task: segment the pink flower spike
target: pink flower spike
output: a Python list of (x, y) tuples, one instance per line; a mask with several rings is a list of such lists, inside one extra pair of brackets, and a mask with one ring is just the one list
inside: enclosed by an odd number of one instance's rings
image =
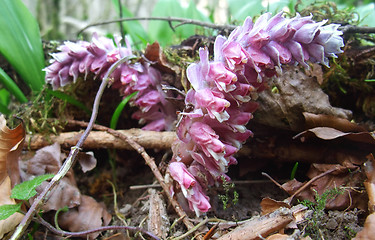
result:
[(209, 88), (205, 88), (205, 89), (200, 90), (195, 93), (195, 98), (197, 106), (201, 108), (206, 109), (208, 113), (211, 118), (216, 118), (220, 123), (229, 119), (229, 115), (226, 111), (226, 107), (227, 109), (230, 105), (230, 102), (224, 99), (223, 94), (219, 92), (213, 91)]
[(149, 111), (152, 106), (160, 102), (160, 94), (158, 91), (154, 90), (152, 90), (139, 97), (135, 102), (135, 104), (139, 106), (141, 108), (142, 112), (146, 112)]
[(206, 155), (206, 156), (215, 158), (217, 160), (221, 160), (224, 158), (225, 150), (225, 146), (219, 139), (219, 137), (212, 128), (208, 125), (204, 123), (200, 122), (194, 122), (188, 131), (192, 139), (196, 144), (198, 146), (199, 146)]
[(242, 65), (248, 62), (248, 58), (247, 53), (243, 48), (238, 42), (227, 42), (224, 46), (222, 50), (224, 57), (225, 55), (225, 60), (227, 65), (230, 70), (235, 70), (236, 66)]
[(237, 77), (236, 74), (231, 71), (227, 70), (222, 62), (213, 62), (209, 64), (211, 65), (210, 66), (208, 75), (210, 79), (214, 79), (213, 80), (220, 91), (228, 92), (233, 90), (237, 87), (236, 86), (232, 84), (237, 81)]
[(198, 63), (194, 63), (188, 66), (186, 70), (187, 77), (192, 86), (196, 91), (207, 87), (206, 79), (208, 74), (209, 68), (208, 53), (208, 49), (204, 48), (200, 48), (199, 51), (200, 58), (200, 62)]
[(170, 173), (173, 179), (177, 181), (180, 185), (186, 189), (188, 189), (192, 187), (197, 183), (195, 179), (192, 174), (188, 171), (184, 163), (180, 162), (172, 162), (171, 164), (170, 162), (169, 169)]
[(198, 184), (197, 187), (193, 188), (194, 194), (189, 197), (188, 197), (190, 209), (195, 211), (197, 217), (198, 216), (199, 217), (201, 213), (204, 213), (210, 210), (211, 206), (209, 202), (209, 198), (204, 194), (202, 189), (201, 189)]

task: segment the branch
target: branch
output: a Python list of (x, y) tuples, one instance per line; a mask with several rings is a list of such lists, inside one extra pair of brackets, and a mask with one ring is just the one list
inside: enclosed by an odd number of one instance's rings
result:
[(68, 157), (62, 166), (59, 171), (52, 179), (48, 184), (44, 190), (36, 197), (33, 203), (28, 211), (16, 229), (10, 240), (15, 240), (20, 238), (22, 234), (26, 229), (33, 217), (42, 205), (48, 200), (48, 196), (47, 196), (50, 192), (57, 184), (66, 174), (74, 163), (75, 158), (92, 128), (97, 116), (101, 97), (109, 80), (109, 77), (116, 68), (121, 64), (129, 59), (129, 57), (124, 57), (112, 65), (104, 77), (97, 93), (94, 101), (92, 114), (90, 120), (85, 131), (77, 143), (76, 146), (72, 147)]
[[(146, 149), (169, 149), (176, 138), (176, 132), (163, 132), (147, 131), (139, 129), (130, 129), (128, 130), (115, 130), (118, 132), (137, 142)], [(82, 132), (65, 132), (58, 135), (44, 135), (42, 134), (26, 135), (25, 148), (36, 150), (56, 142), (59, 143), (63, 147), (68, 148), (75, 145), (82, 134)], [(134, 150), (129, 144), (105, 131), (91, 131), (82, 147), (86, 149), (119, 149)]]
[(375, 27), (368, 27), (352, 25), (347, 25), (339, 27), (339, 30), (343, 32), (345, 34), (362, 33), (367, 33), (367, 34), (371, 33), (375, 33)]
[[(115, 23), (127, 21), (147, 21), (154, 20), (167, 21), (169, 24), (172, 30), (175, 31), (175, 28), (180, 26), (182, 25), (189, 24), (210, 28), (220, 30), (230, 30), (230, 31), (234, 30), (236, 26), (232, 25), (219, 25), (211, 23), (196, 20), (183, 18), (173, 17), (133, 17), (129, 18), (120, 18), (120, 19), (104, 21), (90, 24), (85, 27), (78, 32), (77, 35), (79, 35), (87, 29), (91, 27), (102, 25)], [(175, 26), (172, 25), (172, 22), (181, 22)]]

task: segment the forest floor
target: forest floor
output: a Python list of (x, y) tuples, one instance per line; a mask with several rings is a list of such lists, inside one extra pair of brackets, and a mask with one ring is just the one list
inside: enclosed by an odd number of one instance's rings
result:
[[(228, 174), (234, 182), (211, 188), (208, 193), (212, 206), (207, 215), (198, 217), (181, 202), (185, 217), (195, 228), (189, 231), (186, 227), (182, 218), (178, 216), (143, 157), (136, 151), (129, 148), (107, 146), (104, 137), (95, 140), (97, 145), (84, 145), (82, 152), (92, 151), (96, 161), (90, 171), (82, 172), (85, 165), (76, 164), (64, 184), (57, 199), (69, 198), (72, 202), (78, 194), (96, 199), (86, 205), (91, 210), (75, 207), (76, 215), (59, 214), (64, 220), (59, 221), (60, 228), (71, 231), (82, 231), (98, 225), (90, 225), (90, 218), (104, 222), (110, 226), (132, 226), (152, 232), (161, 238), (190, 239), (194, 236), (199, 239), (351, 239), (362, 230), (362, 235), (356, 239), (367, 239), (374, 227), (364, 228), (366, 218), (372, 213), (374, 200), (367, 186), (374, 184), (373, 152), (375, 143), (373, 135), (375, 128), (374, 83), (363, 80), (374, 78), (371, 74), (374, 66), (371, 61), (364, 61), (360, 50), (349, 46), (344, 53), (330, 69), (314, 64), (308, 72), (298, 67), (285, 67), (282, 76), (271, 80), (267, 88), (259, 97), (260, 106), (248, 126), (254, 134), (237, 154), (238, 164), (230, 168)], [(57, 131), (73, 134), (68, 138), (56, 140), (50, 132), (29, 134), (29, 139), (41, 134), (46, 141), (41, 145), (35, 146), (33, 141), (27, 143), (23, 151), (21, 168), (27, 169), (31, 163), (40, 167), (51, 164), (49, 153), (56, 154), (61, 152), (61, 157), (56, 157), (56, 168), (72, 148), (71, 140), (77, 141), (84, 128), (71, 119), (87, 122), (89, 116), (73, 106), (65, 105), (60, 102), (51, 106), (58, 119), (69, 122)], [(159, 168), (163, 175), (171, 155), (170, 146), (172, 141), (144, 132), (139, 142), (144, 141), (146, 151)], [(108, 125), (110, 117), (121, 97), (116, 90), (107, 89), (103, 97), (97, 123)], [(85, 80), (69, 87), (68, 92), (72, 92), (88, 106), (92, 103), (100, 81)], [(97, 235), (90, 235), (90, 239), (153, 239), (144, 232), (108, 230)], [(38, 224), (31, 224), (28, 230), (29, 236), (24, 235), (26, 239), (64, 239), (59, 235)], [(130, 118), (133, 108), (126, 108), (117, 129), (139, 128), (139, 124)], [(51, 211), (43, 214), (43, 218), (52, 223), (57, 211)], [(55, 141), (61, 143), (61, 148), (55, 146), (47, 150), (39, 150)], [(366, 59), (372, 59), (375, 55), (374, 49), (367, 49), (371, 53)], [(42, 157), (36, 159), (34, 154), (37, 149)], [(42, 111), (43, 106), (37, 104), (30, 107), (40, 106), (36, 111)], [(165, 74), (165, 79), (171, 79), (170, 74)], [(33, 174), (28, 169), (24, 174)], [(162, 147), (152, 147), (157, 143)], [(53, 126), (49, 119), (48, 126)], [(211, 230), (213, 235), (207, 234)], [(85, 221), (89, 222), (83, 227)]]

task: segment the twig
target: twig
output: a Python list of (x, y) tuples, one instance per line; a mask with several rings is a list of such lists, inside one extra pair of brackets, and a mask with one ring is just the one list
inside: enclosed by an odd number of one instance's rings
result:
[[(126, 21), (147, 21), (154, 20), (167, 21), (174, 32), (175, 28), (182, 25), (189, 24), (205, 27), (220, 30), (234, 30), (236, 26), (232, 25), (219, 25), (211, 23), (196, 20), (183, 18), (173, 17), (132, 17), (130, 18), (124, 18), (113, 20), (104, 21), (90, 24), (85, 27), (78, 32), (77, 35), (79, 35), (87, 29), (91, 27), (102, 25), (109, 24)], [(181, 22), (177, 25), (173, 27), (172, 22)]]
[(159, 188), (162, 186), (158, 184), (148, 184), (146, 185), (138, 185), (130, 186), (129, 189), (132, 190), (146, 189), (149, 188)]
[[(156, 178), (166, 194), (170, 203), (178, 215), (181, 217), (185, 216), (187, 214), (183, 210), (179, 204), (169, 193), (169, 187), (164, 181), (163, 177), (153, 159), (153, 158), (148, 155), (144, 148), (131, 138), (125, 135), (124, 135), (117, 131), (107, 127), (95, 124), (93, 126), (94, 129), (102, 131), (106, 131), (111, 134), (125, 141), (137, 151), (144, 159), (146, 163), (150, 168)], [(189, 230), (195, 227), (187, 218), (183, 218), (183, 222), (188, 229)], [(80, 124), (84, 125), (88, 123), (82, 122)]]
[(295, 196), (302, 192), (304, 190), (315, 181), (339, 169), (335, 168), (333, 169), (327, 170), (327, 171), (320, 174), (316, 176), (311, 179), (305, 184), (294, 193), (293, 195), (286, 199), (288, 201), (285, 201), (289, 204), (291, 203)]
[(141, 232), (148, 235), (149, 236), (154, 239), (159, 240), (159, 238), (150, 232), (147, 231), (139, 227), (127, 226), (105, 226), (90, 230), (78, 232), (70, 232), (62, 230), (57, 229), (50, 224), (41, 217), (38, 215), (36, 215), (39, 222), (46, 227), (51, 231), (56, 234), (63, 235), (61, 236), (74, 237), (85, 236), (92, 233), (105, 231), (112, 230), (128, 230), (137, 232)]
[(16, 229), (10, 240), (14, 240), (19, 239), (31, 221), (33, 216), (38, 212), (39, 208), (47, 201), (49, 193), (66, 174), (70, 169), (73, 164), (78, 153), (88, 135), (92, 128), (97, 116), (101, 97), (109, 80), (109, 77), (114, 70), (122, 63), (129, 59), (129, 57), (124, 57), (112, 65), (104, 77), (97, 93), (94, 101), (92, 114), (89, 122), (85, 131), (76, 145), (77, 146), (72, 147), (69, 155), (57, 174), (56, 174), (44, 189), (36, 198), (28, 211), (25, 215)]
[(375, 27), (368, 27), (360, 26), (350, 25), (347, 25), (339, 27), (339, 30), (346, 34), (359, 33), (375, 33)]

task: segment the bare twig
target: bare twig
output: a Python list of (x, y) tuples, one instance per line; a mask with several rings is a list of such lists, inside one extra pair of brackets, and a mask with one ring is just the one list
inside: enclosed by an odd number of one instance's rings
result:
[[(164, 179), (157, 166), (155, 163), (153, 158), (148, 155), (144, 148), (131, 138), (125, 135), (124, 135), (117, 131), (107, 127), (95, 124), (93, 126), (94, 129), (102, 131), (106, 131), (116, 137), (121, 139), (125, 141), (137, 151), (144, 159), (146, 163), (150, 168), (156, 178), (163, 189), (167, 196), (169, 201), (176, 212), (180, 217), (183, 217), (183, 221), (188, 230), (194, 228), (194, 225), (190, 222), (188, 218), (184, 217), (187, 214), (183, 210), (179, 204), (169, 193), (169, 187), (164, 181)], [(84, 125), (88, 123), (82, 122), (80, 124)]]
[(129, 59), (129, 57), (124, 57), (112, 65), (104, 77), (97, 93), (94, 101), (92, 114), (89, 122), (85, 131), (76, 145), (77, 146), (72, 147), (69, 155), (57, 174), (51, 180), (46, 187), (35, 199), (33, 203), (28, 211), (16, 229), (14, 233), (10, 239), (13, 240), (19, 239), (31, 221), (33, 217), (38, 211), (41, 206), (47, 201), (49, 193), (66, 174), (70, 169), (73, 164), (78, 153), (88, 135), (92, 128), (97, 116), (99, 107), (99, 103), (102, 95), (109, 80), (109, 77), (114, 70), (121, 64)]
[(159, 238), (152, 233), (145, 230), (139, 227), (127, 226), (105, 226), (90, 230), (78, 232), (70, 232), (62, 230), (57, 229), (50, 224), (41, 217), (38, 215), (36, 215), (39, 222), (46, 227), (51, 231), (54, 233), (62, 236), (73, 237), (85, 236), (92, 233), (105, 231), (112, 230), (128, 230), (136, 232), (141, 232), (149, 236), (154, 239), (159, 240)]
[(293, 195), (286, 199), (288, 204), (292, 204), (291, 203), (295, 196), (302, 192), (304, 190), (314, 182), (319, 179), (339, 169), (335, 168), (332, 168), (334, 169), (327, 170), (327, 171), (320, 174), (316, 176), (311, 179), (295, 192)]
[[(108, 24), (116, 23), (126, 21), (150, 21), (152, 20), (167, 21), (172, 29), (174, 31), (176, 27), (178, 27), (182, 25), (189, 24), (205, 27), (220, 30), (234, 30), (236, 26), (232, 25), (219, 25), (211, 23), (190, 19), (174, 17), (133, 17), (129, 18), (124, 18), (113, 20), (104, 21), (90, 24), (85, 27), (78, 32), (77, 35), (79, 35), (87, 29), (91, 27)], [(177, 25), (173, 27), (172, 22), (181, 22)]]
[(369, 34), (370, 33), (375, 33), (375, 27), (356, 26), (354, 25), (346, 25), (341, 27), (340, 26), (339, 30), (346, 34), (361, 33)]

